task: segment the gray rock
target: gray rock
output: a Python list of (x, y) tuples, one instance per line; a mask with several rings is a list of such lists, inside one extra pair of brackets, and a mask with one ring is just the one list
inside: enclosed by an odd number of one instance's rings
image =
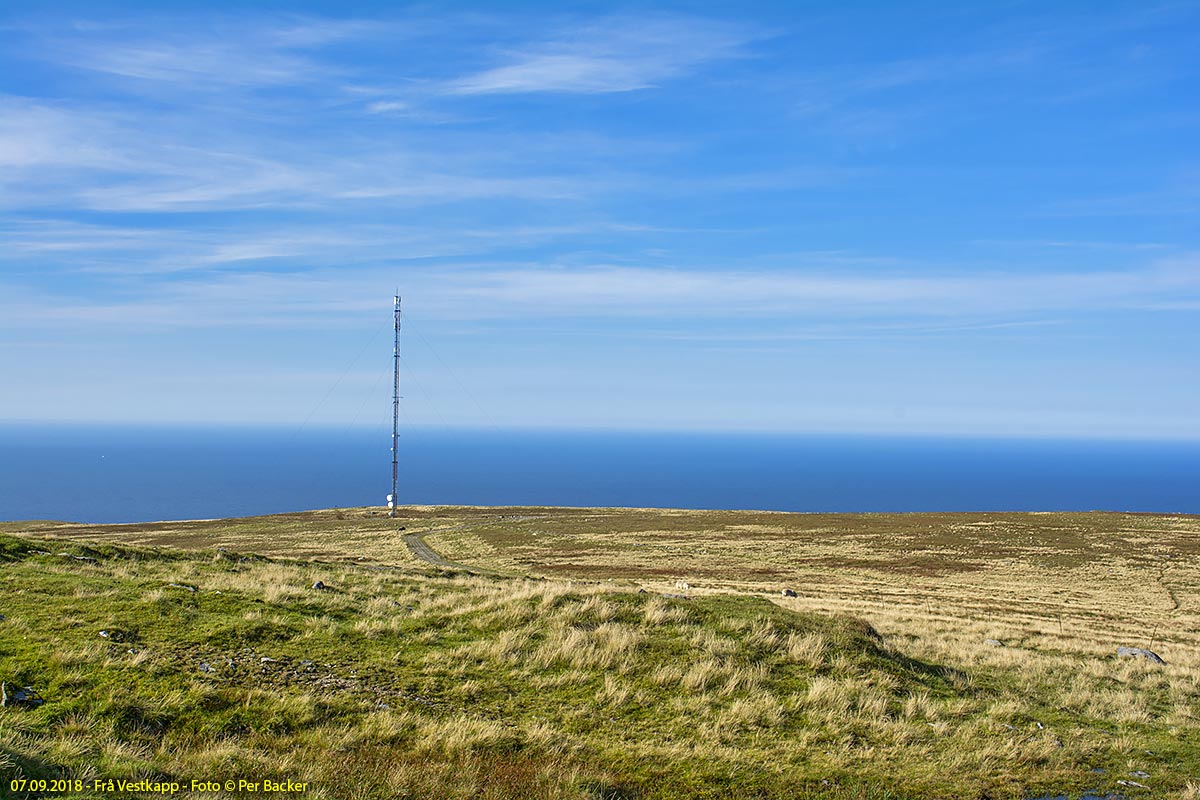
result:
[(183, 589), (194, 593), (198, 591), (198, 588), (194, 586), (176, 583), (172, 583), (167, 586), (170, 588), (174, 588)]
[(992, 639), (988, 638), (990, 639), (985, 639), (985, 644), (989, 646), (996, 647), (1003, 647), (1004, 643), (1001, 641), (996, 639)]
[(318, 580), (313, 583), (312, 588), (315, 590), (322, 590), (326, 589), (326, 585), (322, 581)]
[(664, 593), (662, 596), (666, 598), (686, 600), (692, 599), (687, 595), (672, 593)]
[(794, 590), (788, 588), (781, 591), (783, 592), (780, 594), (784, 597), (794, 598), (798, 596)]
[(10, 691), (5, 682), (0, 682), (0, 707), (20, 707), (33, 708), (41, 705), (45, 702), (38, 693), (31, 687), (14, 688)]
[(278, 663), (278, 660), (273, 658), (267, 657), (260, 657), (260, 663), (265, 664)]
[(1118, 780), (1117, 783), (1119, 785), (1136, 788), (1143, 789), (1148, 789), (1149, 787), (1143, 784), (1134, 781), (1124, 780)]
[(214, 673), (217, 671), (211, 665), (206, 662), (202, 662), (199, 666), (199, 671), (206, 673)]
[(1141, 778), (1148, 778), (1150, 777), (1149, 773), (1141, 770), (1136, 770), (1130, 773), (1132, 777)]
[(1120, 658), (1141, 658), (1150, 663), (1161, 664), (1166, 663), (1159, 655), (1148, 649), (1122, 646), (1117, 648), (1117, 656)]

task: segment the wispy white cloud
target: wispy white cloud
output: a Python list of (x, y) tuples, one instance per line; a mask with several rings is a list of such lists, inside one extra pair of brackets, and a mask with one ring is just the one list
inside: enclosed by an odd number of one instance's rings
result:
[(649, 88), (694, 70), (706, 62), (741, 55), (743, 45), (755, 37), (747, 28), (690, 18), (618, 18), (582, 25), (544, 40), (502, 53), (504, 64), (453, 81), (448, 87), (451, 92), (465, 95), (545, 92), (594, 94), (632, 91)]
[[(645, 325), (670, 325), (679, 320), (836, 320), (842, 331), (859, 327), (874, 329), (890, 319), (941, 320), (922, 329), (954, 335), (973, 329), (1030, 324), (1029, 315), (1096, 313), (1121, 309), (1148, 311), (1185, 310), (1200, 304), (1200, 257), (1188, 256), (1129, 270), (1082, 273), (1007, 274), (869, 274), (813, 269), (783, 271), (699, 271), (605, 266), (559, 269), (521, 265), (505, 267), (460, 263), (448, 268), (417, 265), (347, 269), (323, 268), (300, 272), (226, 272), (148, 284), (114, 302), (79, 304), (21, 302), (0, 310), (9, 325), (33, 325), (68, 319), (135, 327), (160, 325), (321, 327), (351, 324), (363, 313), (375, 312), (397, 282), (425, 318), (462, 321), (539, 320), (586, 317), (634, 319)], [(224, 260), (253, 259), (288, 253), (287, 245), (264, 241), (259, 249), (228, 250), (214, 255)]]
[(381, 114), (411, 111), (411, 104), (406, 102), (390, 100), (392, 101), (377, 101), (369, 103), (365, 109), (370, 113)]
[[(205, 119), (195, 125), (165, 124), (138, 114), (112, 112), (64, 104), (56, 106), (0, 95), (0, 181), (4, 186), (0, 207), (80, 209), (115, 212), (231, 210), (242, 209), (324, 207), (341, 202), (439, 203), (481, 198), (560, 199), (582, 195), (585, 183), (594, 193), (598, 183), (585, 177), (541, 175), (520, 163), (502, 174), (488, 161), (497, 153), (487, 137), (466, 139), (452, 155), (442, 151), (440, 143), (298, 138), (281, 143), (234, 129), (215, 134)], [(505, 146), (522, 147), (519, 142), (505, 141)]]
[(172, 85), (173, 89), (190, 92), (307, 84), (337, 78), (341, 72), (327, 60), (315, 59), (308, 51), (336, 42), (380, 34), (396, 26), (361, 22), (301, 18), (279, 21), (266, 21), (251, 17), (214, 23), (212, 19), (150, 19), (101, 26), (77, 25), (44, 34), (44, 42), (57, 62), (117, 78)]
[(99, 170), (126, 170), (134, 167), (138, 161), (111, 145), (120, 132), (110, 115), (100, 113), (82, 114), (46, 103), (8, 95), (0, 95), (0, 171), (0, 175), (12, 181), (15, 171), (77, 168)]
[(439, 299), (448, 313), (573, 315), (596, 314), (669, 317), (682, 316), (862, 315), (868, 317), (1006, 315), (1051, 311), (1097, 311), (1119, 308), (1152, 308), (1165, 301), (1180, 302), (1186, 297), (1200, 297), (1200, 258), (1165, 261), (1144, 269), (1122, 271), (1032, 274), (1010, 273), (977, 274), (920, 272), (916, 275), (878, 275), (823, 271), (818, 268), (764, 272), (716, 270), (697, 271), (603, 266), (582, 270), (517, 269), (454, 273), (440, 279)]

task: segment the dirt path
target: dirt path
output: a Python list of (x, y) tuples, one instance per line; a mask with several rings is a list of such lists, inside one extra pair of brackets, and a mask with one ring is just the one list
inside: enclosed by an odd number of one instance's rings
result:
[(503, 521), (518, 522), (539, 518), (536, 514), (525, 516), (509, 517), (501, 516), (490, 520), (440, 527), (412, 533), (405, 534), (402, 538), (412, 554), (422, 560), (440, 567), (465, 570), (477, 574), (494, 574), (492, 570), (483, 569), (448, 560), (431, 547), (423, 538), (428, 535), (441, 532), (463, 530)]
[(449, 528), (436, 529), (404, 535), (403, 540), (413, 555), (422, 560), (438, 566), (457, 569), (471, 569), (465, 565), (450, 561), (444, 558), (425, 542), (423, 537), (428, 534), (448, 530), (460, 529), (467, 526), (456, 526)]

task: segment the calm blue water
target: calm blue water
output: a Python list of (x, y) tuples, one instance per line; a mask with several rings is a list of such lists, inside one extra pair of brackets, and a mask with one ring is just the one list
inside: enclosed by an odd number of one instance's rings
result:
[[(400, 501), (429, 504), (635, 506), (832, 511), (1116, 510), (1200, 513), (1200, 443), (1033, 441), (845, 436), (799, 436), (419, 430), (403, 432)], [(35, 519), (117, 522), (252, 515), (304, 509), (383, 504), (390, 482), (389, 433), (341, 430), (0, 424), (0, 520)]]

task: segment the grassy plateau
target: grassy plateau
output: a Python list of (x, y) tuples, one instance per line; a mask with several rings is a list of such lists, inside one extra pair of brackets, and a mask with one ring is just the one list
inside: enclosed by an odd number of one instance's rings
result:
[[(114, 525), (32, 522), (0, 523), (0, 678), (9, 693), (31, 686), (45, 702), (0, 707), (0, 797), (237, 797), (654, 800), (675, 798), (1016, 798), (1111, 796), (1200, 800), (1200, 517), (1103, 513), (830, 515), (630, 509), (404, 507), (395, 521), (375, 509), (341, 509), (241, 519)], [(1116, 656), (1119, 645), (1154, 650), (1166, 664)], [(445, 561), (435, 565), (413, 554), (422, 541)]]

